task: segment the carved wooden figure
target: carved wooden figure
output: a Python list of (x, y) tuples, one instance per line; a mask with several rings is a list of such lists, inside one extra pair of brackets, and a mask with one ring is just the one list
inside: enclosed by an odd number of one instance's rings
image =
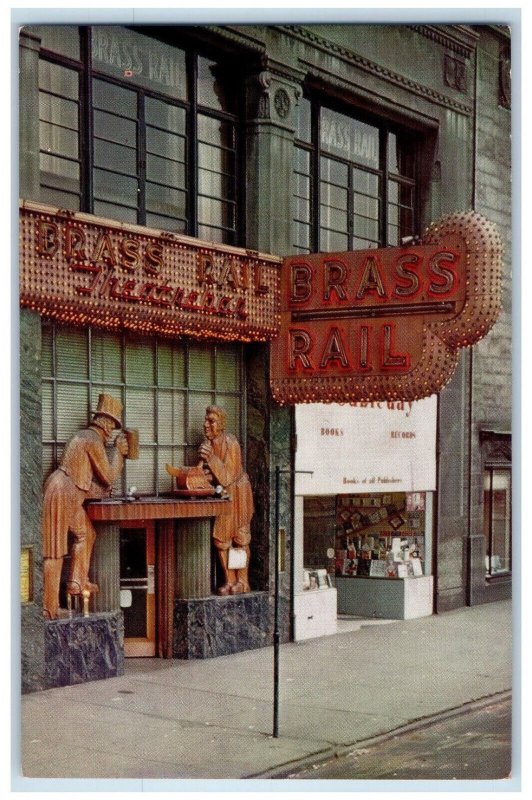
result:
[[(200, 461), (196, 467), (178, 468), (167, 465), (167, 471), (176, 478), (177, 488), (195, 490), (210, 486), (214, 494), (216, 486), (220, 486), (231, 500), (229, 512), (216, 518), (213, 529), (213, 538), (224, 576), (224, 583), (217, 591), (221, 595), (246, 593), (250, 591), (248, 575), (251, 536), (250, 525), (254, 510), (251, 485), (248, 476), (243, 469), (240, 445), (234, 435), (225, 432), (226, 414), (222, 409), (216, 406), (209, 406), (206, 410), (204, 425), (205, 439), (199, 447)], [(229, 560), (234, 555), (236, 564)], [(233, 548), (237, 549), (237, 553), (233, 553)]]
[[(199, 455), (213, 477), (213, 482), (221, 485), (231, 498), (231, 510), (229, 514), (218, 517), (215, 521), (213, 531), (213, 539), (225, 577), (225, 583), (217, 592), (221, 595), (245, 593), (250, 591), (248, 576), (251, 534), (250, 525), (254, 510), (251, 486), (248, 476), (243, 469), (240, 445), (235, 437), (225, 431), (226, 421), (225, 411), (216, 406), (209, 406), (206, 410), (204, 425), (205, 441), (200, 445)], [(231, 547), (242, 548), (245, 552), (245, 566), (232, 570), (229, 560), (229, 552)]]
[(126, 436), (121, 432), (115, 439), (113, 456), (110, 462), (107, 456), (105, 445), (109, 440), (113, 431), (122, 427), (121, 419), (122, 405), (120, 401), (106, 394), (101, 394), (93, 420), (88, 428), (78, 431), (66, 444), (59, 468), (49, 476), (44, 488), (43, 520), (42, 524), (44, 568), (44, 615), (51, 620), (59, 617), (59, 591), (63, 558), (68, 552), (68, 533), (73, 533), (74, 541), (71, 551), (71, 561), (67, 587), (67, 604), (70, 609), (72, 597), (80, 596), (85, 599), (85, 609), (89, 595), (98, 591), (98, 586), (90, 582), (88, 577), (91, 555), (96, 535), (96, 531), (84, 508), (85, 499), (100, 498), (110, 493), (112, 485), (122, 470), (128, 447)]

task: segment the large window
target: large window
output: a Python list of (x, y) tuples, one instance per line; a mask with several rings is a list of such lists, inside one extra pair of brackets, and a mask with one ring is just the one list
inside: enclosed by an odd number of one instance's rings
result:
[(205, 408), (214, 402), (226, 411), (228, 430), (242, 440), (244, 431), (242, 398), (245, 394), (241, 345), (189, 342), (60, 326), (46, 320), (43, 324), (42, 375), (43, 470), (45, 478), (58, 465), (65, 442), (79, 429), (86, 426), (91, 411), (96, 410), (99, 394), (104, 392), (121, 399), (124, 406), (123, 424), (140, 430), (140, 459), (126, 462), (126, 467), (115, 488), (118, 494), (134, 484), (141, 493), (165, 492), (172, 489), (171, 479), (165, 469), (167, 463), (178, 465), (197, 463), (197, 448), (202, 438)]
[(143, 33), (114, 26), (98, 26), (83, 29), (67, 28), (60, 37), (57, 29), (48, 26), (35, 28), (42, 41), (39, 81), (40, 101), (41, 201), (74, 210), (83, 210), (108, 218), (196, 236), (210, 241), (239, 244), (237, 203), (238, 167), (237, 137), (239, 108), (238, 82), (229, 67), (190, 49), (178, 47)]
[(511, 469), (487, 466), (484, 472), (484, 528), (486, 560), (486, 574), (491, 575), (511, 572)]
[(402, 237), (416, 234), (416, 202), (415, 145), (413, 137), (408, 140), (404, 131), (344, 114), (303, 98), (299, 104), (295, 151), (294, 248), (296, 252), (323, 251), (332, 252), (399, 244)]

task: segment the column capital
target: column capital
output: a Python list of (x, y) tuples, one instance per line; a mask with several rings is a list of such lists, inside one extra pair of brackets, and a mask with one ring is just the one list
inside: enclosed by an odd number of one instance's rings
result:
[(269, 123), (292, 132), (295, 128), (295, 110), (302, 95), (302, 89), (301, 85), (306, 73), (263, 55), (261, 62), (261, 69), (248, 77), (247, 82), (247, 122), (264, 123)]

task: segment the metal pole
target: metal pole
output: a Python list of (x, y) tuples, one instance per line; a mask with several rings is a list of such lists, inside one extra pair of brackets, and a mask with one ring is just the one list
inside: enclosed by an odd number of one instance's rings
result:
[(276, 465), (275, 474), (275, 533), (274, 556), (274, 574), (275, 578), (274, 595), (274, 630), (273, 634), (274, 650), (274, 692), (273, 715), (273, 737), (278, 739), (279, 731), (279, 648), (280, 642), (279, 619), (279, 522), (280, 496), (280, 468)]

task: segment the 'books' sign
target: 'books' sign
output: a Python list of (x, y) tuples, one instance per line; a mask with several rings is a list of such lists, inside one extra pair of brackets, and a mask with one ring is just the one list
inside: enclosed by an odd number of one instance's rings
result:
[(270, 375), (273, 396), (279, 403), (342, 402), (388, 400), (415, 400), (437, 392), (448, 382), (457, 364), (459, 348), (469, 346), (480, 340), (491, 328), (499, 315), (502, 250), (500, 238), (493, 225), (475, 212), (450, 215), (429, 228), (420, 246), (375, 249), (343, 253), (321, 253), (286, 258), (283, 267), (281, 294), (281, 335), (272, 343)]

